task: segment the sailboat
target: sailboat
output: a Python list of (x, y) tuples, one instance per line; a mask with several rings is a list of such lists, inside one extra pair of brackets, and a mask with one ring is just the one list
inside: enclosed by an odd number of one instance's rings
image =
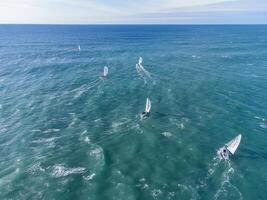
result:
[(143, 59), (142, 57), (139, 57), (139, 61), (138, 64), (141, 65), (142, 65)]
[(102, 77), (106, 77), (108, 74), (109, 69), (108, 68), (106, 65), (103, 70)]
[(151, 102), (149, 98), (147, 98), (146, 101), (146, 105), (145, 112), (150, 113), (151, 106)]
[(147, 98), (146, 101), (145, 111), (140, 114), (141, 118), (142, 119), (148, 117), (150, 113), (151, 107), (151, 102), (149, 98)]
[(144, 67), (142, 66), (143, 60), (142, 56), (141, 58), (140, 56), (139, 59), (137, 66), (138, 64), (139, 69), (145, 71)]
[(238, 135), (233, 139), (227, 143), (226, 143), (224, 147), (220, 148), (219, 153), (223, 159), (228, 160), (230, 155), (234, 155), (241, 141), (242, 135), (240, 134)]
[(141, 58), (140, 56), (138, 63), (136, 65), (136, 69), (138, 73), (142, 72), (140, 71), (143, 70), (142, 64), (143, 60), (142, 56)]

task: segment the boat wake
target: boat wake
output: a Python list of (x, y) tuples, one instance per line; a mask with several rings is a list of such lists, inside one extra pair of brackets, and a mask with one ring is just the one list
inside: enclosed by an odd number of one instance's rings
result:
[(140, 67), (141, 68), (143, 72), (146, 77), (151, 78), (151, 73), (145, 69), (141, 64)]
[(53, 170), (52, 175), (57, 178), (60, 177), (69, 176), (67, 175), (76, 174), (80, 174), (84, 173), (86, 169), (82, 167), (70, 168), (66, 168), (64, 165), (60, 164), (55, 164), (57, 165), (53, 166)]
[(145, 83), (145, 84), (150, 80), (152, 80), (152, 77), (150, 72), (144, 68), (142, 64), (143, 63), (143, 59), (144, 58), (140, 57), (138, 63), (137, 65), (136, 63), (136, 68), (138, 73), (143, 79)]
[(206, 175), (203, 180), (200, 180), (200, 185), (197, 186), (198, 189), (204, 189), (208, 186), (208, 182), (213, 176), (221, 160), (222, 159), (218, 156), (217, 156), (213, 158), (212, 163), (210, 163), (208, 167), (208, 171)]
[(100, 83), (104, 80), (102, 79), (98, 78), (94, 80), (77, 88), (72, 90), (73, 91), (70, 91), (75, 93), (74, 98), (77, 98), (81, 96), (81, 95), (89, 90), (94, 88), (100, 85)]
[(234, 175), (235, 170), (234, 169), (231, 165), (231, 161), (226, 161), (223, 159), (218, 155), (218, 156), (214, 157), (213, 160), (208, 167), (208, 171), (206, 175), (203, 180), (200, 181), (200, 185), (197, 186), (197, 189), (201, 192), (206, 193), (206, 191), (211, 191), (213, 190), (209, 187), (215, 187), (215, 194), (214, 194), (212, 199), (243, 199), (241, 192), (240, 192), (236, 186), (232, 184), (230, 180)]
[(243, 198), (241, 193), (237, 187), (230, 182), (230, 178), (234, 175), (234, 170), (231, 166), (230, 162), (227, 162), (228, 165), (225, 171), (224, 171), (222, 175), (222, 179), (221, 183), (214, 196), (214, 198), (215, 200), (220, 199), (238, 199), (242, 200)]

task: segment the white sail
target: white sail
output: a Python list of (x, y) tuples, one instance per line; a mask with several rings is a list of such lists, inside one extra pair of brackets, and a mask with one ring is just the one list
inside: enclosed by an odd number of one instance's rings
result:
[(78, 48), (79, 52), (81, 50), (80, 46), (79, 44)]
[(103, 75), (105, 78), (108, 74), (108, 67), (106, 66), (104, 68)]
[(234, 154), (238, 147), (240, 143), (242, 135), (241, 137), (241, 134), (239, 134), (239, 135), (230, 141), (226, 144), (226, 147), (231, 154)]
[(151, 102), (148, 97), (146, 100), (146, 106), (145, 110), (148, 114), (150, 112), (151, 106)]
[(141, 57), (140, 56), (138, 64), (141, 65), (143, 61), (143, 58)]

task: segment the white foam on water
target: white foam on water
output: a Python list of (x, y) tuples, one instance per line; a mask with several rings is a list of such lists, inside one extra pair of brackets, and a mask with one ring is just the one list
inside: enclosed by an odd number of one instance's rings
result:
[[(200, 181), (200, 185), (197, 185), (196, 189), (204, 188), (208, 186), (208, 185), (207, 181), (211, 178), (212, 178), (218, 166), (221, 161), (226, 162), (227, 166), (228, 165), (226, 170), (223, 172), (222, 176), (222, 180), (220, 186), (219, 184), (219, 189), (215, 192), (214, 199), (222, 199), (222, 196), (226, 196), (230, 194), (232, 198), (233, 193), (228, 191), (227, 189), (232, 189), (236, 191), (238, 196), (241, 197), (238, 199), (242, 199), (242, 195), (238, 189), (237, 188), (237, 187), (230, 183), (230, 179), (231, 177), (234, 173), (234, 169), (231, 167), (230, 162), (225, 161), (221, 158), (219, 156), (215, 156), (217, 157), (214, 157), (212, 162), (209, 166), (208, 168), (208, 172), (204, 179)], [(229, 199), (229, 196), (228, 198), (225, 199)]]
[(82, 167), (71, 168), (67, 168), (65, 167), (61, 164), (56, 164), (58, 165), (53, 166), (53, 170), (52, 175), (55, 177), (63, 177), (73, 174), (80, 174), (84, 173), (86, 169)]
[(55, 140), (59, 137), (50, 137), (52, 138), (47, 138), (35, 140), (31, 141), (31, 143), (36, 144), (46, 144), (47, 146), (47, 147), (51, 148), (55, 147)]
[(32, 143), (38, 143), (36, 144), (41, 143), (47, 143), (52, 142), (58, 137), (53, 137), (44, 139), (33, 140)]
[(142, 189), (147, 189), (149, 187), (148, 183), (147, 183), (145, 178), (142, 178), (137, 181), (140, 183), (136, 184), (136, 187), (140, 187)]
[(124, 125), (131, 121), (130, 119), (124, 118), (120, 121), (116, 122), (112, 122), (112, 125), (111, 125), (114, 130), (115, 128), (115, 130), (119, 128), (119, 127)]
[(98, 159), (102, 158), (103, 154), (103, 151), (101, 147), (97, 146), (97, 148), (92, 150), (91, 152), (90, 150), (90, 156), (92, 156)]
[(0, 129), (1, 134), (2, 133), (7, 131), (8, 129), (5, 127), (4, 127)]
[(81, 86), (77, 88), (72, 90), (71, 92), (75, 92), (74, 98), (76, 99), (77, 98), (81, 96), (82, 94), (86, 92), (90, 89), (96, 87), (100, 82), (100, 80), (99, 79), (95, 79), (95, 80), (89, 83), (85, 84), (84, 84)]
[(36, 163), (29, 167), (27, 171), (29, 172), (27, 173), (33, 174), (37, 174), (41, 172), (45, 172), (45, 169), (41, 167), (41, 163), (39, 162)]
[(116, 128), (115, 129), (124, 124), (123, 122), (112, 122), (112, 128)]
[(213, 158), (212, 162), (208, 165), (208, 172), (206, 176), (205, 176), (203, 180), (200, 180), (200, 185), (197, 185), (197, 189), (206, 187), (207, 186), (207, 182), (213, 175), (216, 170), (218, 165), (222, 159), (218, 154), (217, 156)]
[(267, 129), (267, 124), (266, 124), (262, 122), (260, 124), (261, 129), (262, 128)]
[[(131, 129), (135, 130), (137, 134), (141, 134), (144, 133), (144, 130), (142, 130), (140, 124), (136, 123), (134, 123), (131, 125)], [(137, 119), (138, 117), (140, 121), (139, 115), (137, 115)]]
[(178, 184), (177, 186), (179, 186), (177, 187), (183, 190), (188, 190), (188, 187), (187, 186), (182, 184)]
[(143, 189), (145, 189), (149, 187), (150, 186), (146, 183), (145, 183), (142, 188)]
[(104, 164), (104, 153), (102, 147), (98, 145), (93, 144), (91, 145), (90, 146), (90, 151), (88, 151), (87, 156), (88, 154), (89, 158), (94, 164), (93, 166), (98, 168), (100, 167), (101, 168)]
[(35, 129), (31, 130), (31, 132), (41, 132), (41, 130), (39, 129)]
[(178, 128), (183, 130), (185, 127), (183, 123), (179, 123), (181, 124), (177, 124)]
[(151, 79), (151, 73), (145, 69), (142, 65), (142, 61), (141, 64), (139, 61), (139, 64), (136, 64), (136, 68), (140, 70), (136, 70), (138, 71), (138, 75), (139, 73), (143, 79), (146, 85), (147, 82), (146, 77), (150, 79)]
[(222, 159), (219, 155), (213, 158), (213, 162), (212, 162), (210, 166), (209, 164), (208, 175), (209, 177), (213, 175), (218, 165)]
[(140, 182), (145, 182), (147, 180), (144, 178), (139, 179)]
[(169, 119), (171, 123), (172, 123), (180, 129), (183, 130), (185, 129), (187, 123), (188, 124), (190, 121), (190, 119), (184, 117), (179, 120), (172, 118)]
[(153, 189), (151, 192), (152, 197), (155, 199), (156, 199), (161, 195), (162, 195), (163, 192), (159, 189)]
[(58, 132), (61, 130), (59, 129), (48, 129), (44, 131), (43, 132), (43, 133), (47, 133)]
[(18, 109), (17, 108), (14, 114), (14, 115), (18, 115), (16, 114), (20, 113), (20, 110)]
[(96, 175), (97, 174), (93, 173), (92, 174), (87, 176), (83, 176), (83, 178), (87, 181), (93, 180), (93, 179)]
[(143, 80), (145, 85), (146, 83), (147, 85), (147, 80), (145, 75), (142, 73), (140, 72), (138, 73)]
[(151, 78), (151, 73), (145, 69), (143, 67), (143, 70), (145, 74), (148, 78)]
[(89, 144), (90, 142), (90, 140), (88, 136), (86, 136), (84, 140), (85, 143)]
[(5, 78), (1, 78), (0, 81), (0, 83), (2, 83), (7, 79)]
[(168, 199), (173, 199), (174, 195), (175, 197), (175, 192), (168, 192)]
[(75, 98), (77, 98), (81, 96), (85, 91), (81, 90), (77, 92), (76, 93), (74, 97)]
[(260, 116), (255, 116), (253, 117), (262, 121), (265, 121), (265, 118), (259, 117)]
[(87, 133), (87, 130), (85, 130), (80, 134), (83, 135)]
[(101, 122), (102, 120), (103, 119), (99, 118), (95, 120), (93, 121), (95, 122)]
[(233, 198), (238, 200), (238, 199), (242, 200), (243, 198), (242, 194), (235, 185), (233, 185), (230, 181), (231, 176), (234, 174), (234, 170), (229, 163), (229, 168), (223, 174), (223, 179), (219, 188), (216, 192), (214, 196), (214, 198), (215, 200), (220, 199), (222, 199), (222, 197), (226, 197), (224, 198), (228, 199), (234, 195), (232, 190), (231, 192), (227, 191), (230, 189), (234, 190), (239, 198)]
[(248, 77), (258, 78), (259, 76), (255, 74), (249, 74)]
[(182, 196), (183, 196), (187, 194), (191, 196), (190, 200), (191, 199), (199, 199), (199, 196), (196, 189), (190, 185), (180, 184), (180, 183), (176, 186), (178, 186), (178, 191), (179, 189), (178, 194)]
[(171, 137), (172, 135), (172, 133), (168, 132), (163, 132), (160, 134), (166, 137)]
[(193, 55), (190, 57), (199, 59), (200, 57), (201, 56)]
[[(18, 175), (17, 168), (15, 170), (8, 174), (5, 174), (5, 175), (1, 177), (0, 182), (0, 188), (4, 187), (5, 185), (10, 183), (14, 181), (17, 175)], [(1, 191), (0, 193), (1, 195)]]
[(69, 127), (71, 127), (75, 125), (78, 120), (77, 115), (76, 117), (76, 113), (70, 113), (72, 117), (72, 120), (68, 126)]
[[(52, 100), (56, 98), (58, 96), (54, 95), (50, 95), (49, 98), (49, 100)], [(31, 107), (30, 105), (29, 107)]]

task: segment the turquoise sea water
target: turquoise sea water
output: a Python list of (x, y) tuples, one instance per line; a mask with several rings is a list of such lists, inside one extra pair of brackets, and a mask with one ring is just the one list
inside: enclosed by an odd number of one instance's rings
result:
[[(267, 199), (267, 26), (92, 26), (0, 25), (0, 199), (70, 199), (109, 200), (192, 199)], [(238, 150), (230, 162), (221, 161), (215, 151), (241, 132), (243, 137)], [(144, 110), (146, 97), (152, 101), (151, 117), (141, 121), (138, 114)], [(143, 66), (149, 73), (138, 74), (134, 66), (141, 55), (144, 59)], [(104, 65), (109, 66), (109, 76), (105, 79), (98, 79)], [(77, 51), (80, 44), (82, 51)]]

